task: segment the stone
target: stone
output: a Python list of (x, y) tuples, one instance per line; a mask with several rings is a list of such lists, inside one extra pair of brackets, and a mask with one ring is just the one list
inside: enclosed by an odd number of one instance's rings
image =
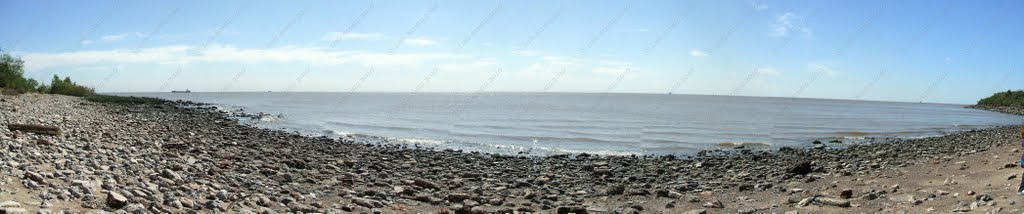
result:
[(177, 173), (172, 170), (168, 169), (163, 169), (160, 174), (161, 177), (175, 181), (177, 181), (181, 180), (181, 178)]
[(752, 214), (758, 211), (754, 208), (742, 208), (737, 211), (737, 213), (742, 214)]
[(0, 211), (4, 211), (0, 214), (28, 214), (28, 212), (26, 209), (22, 208), (2, 208)]
[(702, 206), (706, 208), (724, 208), (724, 204), (721, 201), (717, 200), (711, 200), (713, 201), (709, 201), (703, 204)]
[(465, 193), (450, 193), (447, 198), (449, 201), (460, 202), (464, 201), (465, 200), (473, 198), (473, 196), (469, 194)]
[(413, 181), (413, 185), (419, 186), (424, 188), (433, 189), (439, 189), (439, 187), (438, 185), (434, 183), (423, 179), (418, 178), (411, 180)]
[(807, 174), (811, 172), (812, 172), (812, 165), (810, 161), (806, 161), (799, 163), (790, 167), (786, 172), (792, 174)]
[(695, 209), (697, 210), (692, 210), (684, 212), (684, 214), (706, 214), (707, 212), (707, 210), (705, 209)]
[(825, 205), (837, 206), (838, 207), (850, 207), (851, 203), (847, 200), (830, 198), (826, 197), (816, 197), (815, 196), (814, 201)]
[(608, 187), (605, 192), (608, 195), (619, 195), (624, 194), (625, 190), (625, 186), (620, 184), (613, 184)]
[(851, 189), (843, 189), (840, 193), (840, 198), (847, 199), (852, 198), (853, 194), (853, 190)]
[(576, 214), (587, 214), (588, 210), (582, 207), (572, 206), (561, 206), (563, 207), (559, 207), (556, 209), (556, 213), (561, 214), (569, 214), (571, 213)]
[(31, 180), (44, 185), (48, 184), (48, 183), (43, 176), (37, 173), (33, 172), (25, 172), (25, 177)]
[(128, 201), (128, 199), (124, 196), (114, 191), (109, 191), (107, 195), (107, 199), (106, 204), (110, 207), (119, 209), (127, 205)]
[(357, 197), (352, 199), (352, 202), (360, 206), (366, 207), (369, 208), (378, 208), (385, 207), (383, 203), (379, 201), (371, 199)]

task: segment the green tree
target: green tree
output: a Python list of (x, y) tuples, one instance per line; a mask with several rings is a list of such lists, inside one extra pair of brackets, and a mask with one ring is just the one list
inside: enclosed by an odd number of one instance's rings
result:
[(29, 92), (35, 90), (38, 86), (38, 82), (34, 80), (23, 77), (24, 73), (23, 69), (24, 65), (24, 61), (21, 59), (13, 56), (0, 50), (0, 88), (9, 89), (24, 93), (25, 92)]
[(1009, 90), (1005, 92), (1000, 92), (993, 95), (989, 97), (982, 99), (978, 101), (978, 105), (987, 105), (1010, 106), (1024, 106), (1024, 91), (1020, 90), (1016, 91)]
[(48, 88), (48, 93), (54, 94), (58, 94), (74, 96), (85, 96), (95, 94), (94, 90), (91, 88), (79, 85), (71, 80), (69, 76), (62, 79), (57, 75), (54, 75)]

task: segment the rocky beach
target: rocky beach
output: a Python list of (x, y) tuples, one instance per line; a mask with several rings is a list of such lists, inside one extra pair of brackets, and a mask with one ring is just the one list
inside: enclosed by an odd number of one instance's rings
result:
[[(47, 135), (2, 129), (0, 139), (0, 213), (364, 213), (828, 213), (1019, 212), (1023, 197), (1015, 192), (1020, 179), (1020, 126), (1007, 126), (953, 133), (943, 136), (916, 139), (880, 138), (869, 144), (834, 142), (808, 142), (805, 148), (784, 147), (769, 151), (741, 148), (700, 152), (692, 156), (602, 156), (581, 154), (534, 157), (473, 153), (390, 144), (374, 144), (322, 137), (311, 137), (292, 132), (264, 129), (238, 122), (238, 118), (204, 104), (178, 101), (159, 104), (119, 104), (91, 102), (74, 96), (27, 94), (0, 97), (0, 111), (6, 126), (12, 124), (34, 124), (60, 127), (61, 135)], [(986, 108), (990, 110), (1021, 114), (1021, 108)]]

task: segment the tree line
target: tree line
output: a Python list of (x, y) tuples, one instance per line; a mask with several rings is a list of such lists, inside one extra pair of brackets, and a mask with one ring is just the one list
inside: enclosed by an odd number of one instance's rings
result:
[(77, 84), (68, 77), (61, 78), (55, 74), (49, 84), (41, 83), (34, 79), (24, 77), (24, 60), (9, 54), (0, 50), (0, 88), (6, 94), (12, 93), (16, 94), (33, 92), (40, 93), (60, 94), (74, 96), (85, 96), (95, 94), (94, 89)]
[(1024, 90), (1020, 90), (1016, 91), (1009, 90), (1005, 92), (999, 92), (989, 97), (982, 99), (978, 101), (978, 105), (984, 105), (1007, 106), (1024, 106)]

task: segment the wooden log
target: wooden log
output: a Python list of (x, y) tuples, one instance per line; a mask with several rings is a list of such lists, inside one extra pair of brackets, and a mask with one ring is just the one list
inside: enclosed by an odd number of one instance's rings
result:
[(9, 130), (14, 131), (30, 132), (33, 133), (51, 135), (61, 135), (61, 131), (59, 127), (42, 125), (24, 124), (8, 124), (7, 126)]

